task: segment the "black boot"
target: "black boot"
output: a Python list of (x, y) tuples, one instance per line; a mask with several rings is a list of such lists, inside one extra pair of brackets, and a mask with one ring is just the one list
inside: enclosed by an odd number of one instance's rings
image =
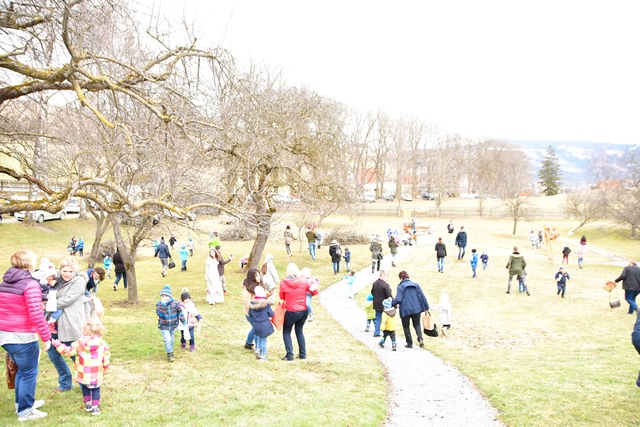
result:
[(175, 359), (174, 357), (174, 353), (172, 352), (168, 352), (170, 353), (167, 353), (168, 360), (169, 362), (173, 362)]

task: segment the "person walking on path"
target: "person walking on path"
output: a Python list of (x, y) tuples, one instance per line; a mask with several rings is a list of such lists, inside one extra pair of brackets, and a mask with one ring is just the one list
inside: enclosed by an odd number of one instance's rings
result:
[(443, 273), (444, 267), (444, 259), (447, 255), (446, 248), (446, 246), (443, 242), (441, 236), (440, 238), (439, 236), (438, 241), (435, 245), (436, 256), (437, 258), (438, 272)]
[(382, 314), (384, 310), (383, 301), (388, 298), (392, 297), (392, 292), (388, 280), (388, 272), (385, 270), (380, 270), (379, 277), (372, 285), (371, 293), (373, 296), (373, 309), (375, 310), (374, 331), (373, 337), (380, 337), (380, 329)]
[(518, 248), (514, 246), (513, 252), (510, 256), (505, 268), (509, 270), (508, 287), (506, 293), (510, 294), (511, 285), (513, 277), (522, 275), (526, 267), (526, 261), (523, 256), (518, 252)]
[(168, 267), (168, 260), (171, 256), (169, 248), (165, 241), (164, 237), (161, 237), (160, 243), (158, 245), (155, 252), (154, 257), (158, 257), (160, 259), (162, 268), (161, 273), (164, 278)]
[(467, 243), (467, 235), (463, 225), (462, 226), (456, 236), (455, 243), (455, 247), (456, 245), (459, 249), (458, 254), (458, 261), (462, 262), (465, 254), (465, 250)]
[(36, 255), (29, 251), (20, 250), (13, 254), (11, 258), (11, 267), (5, 272), (0, 288), (0, 344), (19, 369), (15, 376), (15, 405), (18, 421), (34, 420), (44, 417), (48, 414), (37, 409), (44, 404), (44, 400), (35, 400), (35, 396), (38, 372), (38, 365), (40, 352), (38, 337), (44, 342), (44, 350), (48, 351), (51, 344), (51, 334), (45, 318), (42, 313), (42, 295), (39, 283), (32, 275), (36, 265)]
[(636, 302), (636, 298), (640, 292), (640, 266), (636, 265), (636, 261), (631, 260), (623, 270), (619, 277), (614, 281), (617, 283), (623, 280), (623, 288), (625, 292), (625, 299), (629, 305), (629, 314), (634, 314), (634, 312), (638, 312), (638, 306)]
[(382, 250), (382, 242), (377, 233), (372, 239), (370, 246), (370, 250), (372, 254), (372, 273), (375, 273), (375, 271), (380, 271), (380, 264), (383, 257)]
[(289, 225), (287, 225), (285, 230), (284, 233), (284, 240), (286, 251), (288, 256), (292, 256), (292, 252), (290, 246), (294, 237), (294, 236)]
[(396, 309), (392, 307), (392, 298), (385, 299), (383, 302), (384, 311), (382, 317), (382, 328), (383, 336), (378, 345), (382, 348), (384, 348), (385, 342), (387, 337), (391, 337), (392, 347), (392, 351), (397, 351), (396, 332), (397, 326)]
[(318, 237), (317, 233), (309, 226), (306, 231), (305, 235), (308, 241), (309, 252), (311, 256), (312, 260), (315, 260), (316, 254), (316, 240)]
[(332, 241), (329, 247), (329, 254), (331, 258), (332, 262), (333, 269), (334, 275), (338, 274), (340, 271), (340, 263), (342, 256), (342, 250), (340, 246), (336, 240), (332, 240)]
[(455, 229), (452, 221), (451, 219), (449, 223), (447, 226), (447, 231), (449, 235), (449, 243), (453, 243), (453, 237), (454, 229)]
[(400, 305), (399, 312), (406, 340), (405, 348), (413, 348), (413, 342), (410, 327), (410, 321), (415, 329), (420, 348), (424, 347), (420, 318), (422, 313), (429, 310), (428, 302), (420, 286), (415, 282), (411, 281), (407, 272), (403, 270), (399, 274), (400, 283), (397, 289), (397, 293), (392, 305), (395, 306)]
[(388, 244), (392, 258), (392, 267), (396, 266), (395, 260), (398, 253), (398, 241), (396, 240), (396, 236), (392, 234), (389, 238)]

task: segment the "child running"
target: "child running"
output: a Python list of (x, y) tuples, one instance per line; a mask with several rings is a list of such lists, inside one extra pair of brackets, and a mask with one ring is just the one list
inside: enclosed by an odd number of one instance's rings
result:
[(199, 313), (189, 293), (188, 289), (186, 287), (182, 289), (180, 306), (187, 320), (187, 325), (178, 327), (181, 332), (181, 349), (186, 351), (186, 343), (185, 330), (188, 330), (189, 335), (190, 351), (195, 353), (195, 342), (196, 322), (202, 322), (202, 317)]
[(100, 415), (100, 388), (104, 378), (104, 374), (110, 365), (110, 351), (108, 345), (102, 338), (105, 331), (103, 325), (98, 321), (94, 319), (90, 319), (85, 325), (83, 331), (83, 337), (67, 346), (56, 339), (51, 342), (59, 353), (73, 358), (75, 355), (75, 362), (76, 380), (80, 385), (82, 392), (85, 405), (85, 411), (90, 412), (94, 416)]
[(486, 268), (488, 265), (489, 256), (488, 255), (485, 250), (480, 257), (481, 263), (482, 261), (483, 270), (486, 270)]
[(569, 276), (568, 272), (566, 272), (563, 266), (560, 266), (558, 271), (555, 276), (555, 279), (557, 283), (557, 295), (561, 295), (562, 298), (564, 298), (566, 287), (567, 280), (570, 280), (570, 276)]
[(254, 299), (250, 301), (249, 314), (253, 321), (253, 330), (255, 335), (256, 345), (255, 356), (259, 361), (263, 361), (267, 360), (267, 339), (274, 331), (273, 323), (269, 320), (275, 315), (267, 300), (265, 289), (261, 286), (256, 286), (254, 293)]
[(106, 253), (104, 256), (103, 261), (104, 268), (106, 273), (107, 273), (107, 278), (111, 278), (111, 271), (113, 264), (113, 260), (110, 254)]
[(175, 359), (173, 351), (174, 341), (174, 334), (179, 322), (185, 325), (187, 324), (183, 311), (178, 302), (172, 299), (172, 292), (169, 285), (165, 285), (160, 293), (161, 300), (156, 305), (156, 312), (158, 316), (158, 326), (163, 337), (168, 360), (169, 362), (173, 362)]
[(381, 329), (383, 332), (383, 336), (379, 344), (380, 348), (384, 348), (385, 342), (388, 335), (391, 339), (392, 343), (392, 350), (395, 351), (397, 350), (396, 336), (395, 332), (397, 325), (396, 313), (396, 309), (392, 307), (392, 300), (394, 300), (390, 297), (383, 301), (383, 306), (384, 310), (382, 314), (381, 325)]

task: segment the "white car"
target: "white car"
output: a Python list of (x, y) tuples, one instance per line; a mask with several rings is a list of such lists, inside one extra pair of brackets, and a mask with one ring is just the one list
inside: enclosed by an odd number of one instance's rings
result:
[(80, 211), (80, 201), (78, 198), (72, 197), (67, 204), (67, 205), (65, 209), (67, 213), (79, 213)]
[[(43, 210), (39, 210), (33, 211), (37, 222), (41, 223), (46, 220), (58, 219), (63, 220), (65, 217), (67, 212), (64, 209), (59, 212), (54, 214)], [(17, 221), (23, 221), (27, 213), (26, 211), (20, 211), (15, 213), (14, 212), (14, 216)]]
[(413, 200), (411, 194), (405, 193), (403, 194), (401, 194), (401, 199), (404, 201), (411, 201)]

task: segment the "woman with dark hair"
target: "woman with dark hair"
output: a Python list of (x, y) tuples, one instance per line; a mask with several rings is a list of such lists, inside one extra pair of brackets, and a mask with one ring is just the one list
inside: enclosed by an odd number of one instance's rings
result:
[(256, 286), (262, 286), (266, 289), (262, 282), (262, 277), (260, 271), (255, 268), (250, 268), (247, 272), (246, 278), (243, 280), (242, 287), (242, 297), (244, 309), (244, 314), (247, 321), (251, 324), (251, 328), (247, 336), (244, 347), (245, 349), (252, 350), (254, 345), (255, 337), (253, 327), (253, 320), (249, 314), (250, 302), (253, 298), (255, 294), (255, 290)]
[(96, 267), (87, 271), (89, 279), (87, 280), (86, 290), (95, 294), (97, 294), (98, 286), (104, 280), (106, 276), (106, 272), (104, 268), (100, 267)]
[(397, 288), (395, 299), (392, 304), (394, 307), (400, 305), (399, 310), (406, 341), (405, 347), (412, 348), (413, 344), (410, 327), (410, 322), (412, 322), (415, 330), (420, 347), (424, 347), (422, 332), (420, 321), (421, 313), (429, 310), (429, 306), (426, 298), (420, 286), (409, 279), (409, 274), (405, 271), (401, 271), (399, 274), (400, 283)]
[(123, 279), (124, 289), (127, 289), (128, 285), (127, 281), (126, 270), (124, 263), (118, 250), (113, 255), (112, 259), (114, 267), (114, 270), (116, 277), (113, 287), (114, 291), (117, 291), (117, 287), (121, 279)]
[(287, 354), (281, 360), (292, 361), (294, 358), (291, 332), (294, 326), (299, 350), (298, 359), (306, 359), (306, 342), (303, 332), (303, 328), (308, 316), (308, 311), (306, 301), (306, 294), (317, 295), (318, 289), (311, 286), (312, 284), (308, 277), (302, 276), (297, 264), (291, 263), (287, 266), (286, 273), (286, 278), (280, 282), (280, 290), (279, 294), (280, 300), (285, 301), (285, 308), (286, 310), (283, 327), (283, 338)]
[(40, 352), (38, 341), (38, 335), (45, 344), (43, 349), (48, 352), (51, 344), (51, 333), (42, 312), (42, 295), (39, 283), (32, 275), (36, 264), (36, 256), (31, 251), (17, 251), (11, 258), (12, 267), (7, 270), (0, 285), (0, 344), (19, 368), (15, 377), (15, 403), (18, 421), (33, 420), (45, 417), (47, 413), (37, 410), (45, 401), (35, 399), (36, 381), (38, 373), (38, 364)]

